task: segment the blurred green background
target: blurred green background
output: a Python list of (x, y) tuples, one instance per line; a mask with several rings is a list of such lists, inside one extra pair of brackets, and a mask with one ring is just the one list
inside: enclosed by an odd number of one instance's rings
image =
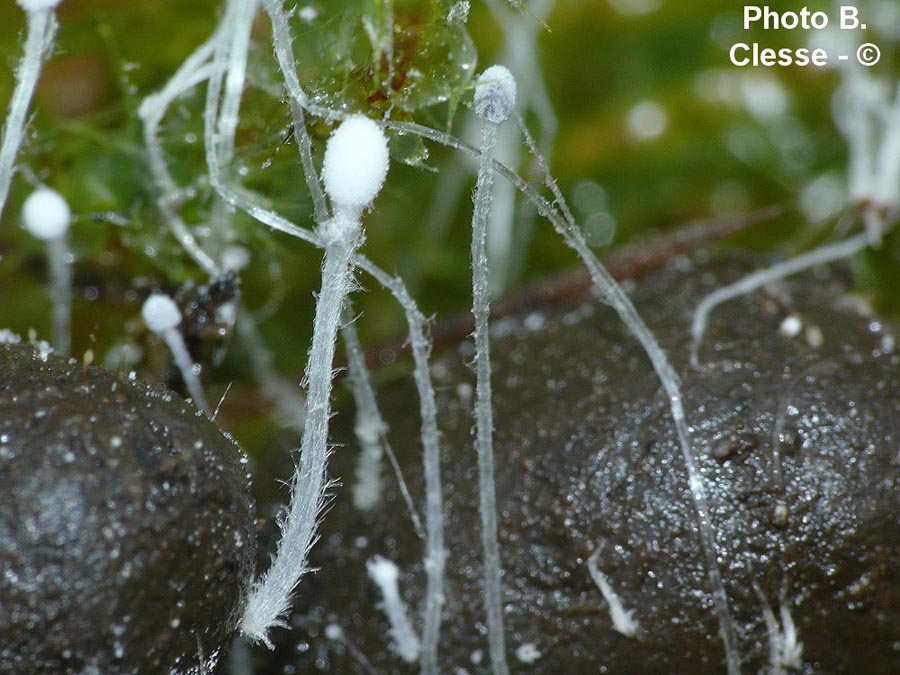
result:
[[(443, 1), (326, 0), (299, 5), (316, 13), (292, 17), (301, 81), (321, 100), (379, 117), (417, 121), (464, 136), (471, 134), (471, 76), (523, 47), (539, 69), (519, 84), (526, 99), (534, 101), (542, 81), (559, 123), (551, 145), (534, 110), (525, 119), (550, 152), (553, 173), (600, 253), (698, 219), (743, 213), (774, 204), (784, 208), (783, 215), (723, 244), (790, 253), (842, 235), (861, 226), (845, 208), (846, 147), (832, 120), (830, 102), (839, 77), (832, 68), (737, 68), (728, 61), (728, 46), (739, 40), (774, 47), (806, 45), (815, 32), (742, 30), (740, 4), (662, 0), (559, 0), (546, 18), (549, 28), (501, 3), (496, 11), (474, 1), (466, 21), (448, 20), (455, 3)], [(166, 355), (144, 335), (138, 317), (142, 298), (154, 286), (173, 292), (186, 283), (206, 281), (160, 223), (135, 111), (143, 97), (159, 89), (187, 55), (210, 35), (222, 10), (218, 0), (63, 0), (56, 49), (46, 65), (32, 106), (32, 120), (0, 231), (0, 326), (49, 335), (49, 305), (43, 247), (24, 233), (17, 220), (21, 202), (38, 181), (63, 192), (77, 217), (71, 235), (76, 280), (73, 354), (93, 349), (99, 362), (123, 342), (143, 345), (148, 355), (133, 366), (148, 380), (164, 378)], [(451, 153), (407, 138), (393, 138), (393, 164), (386, 186), (366, 220), (366, 253), (387, 270), (403, 275), (425, 313), (440, 318), (468, 307), (472, 164)], [(243, 303), (255, 314), (278, 371), (296, 382), (304, 367), (321, 254), (302, 243), (268, 232), (240, 214), (235, 217), (236, 238), (253, 256), (241, 279)], [(232, 179), (257, 192), (266, 203), (298, 224), (311, 227), (311, 206), (289, 134), (290, 117), (271, 50), (269, 21), (260, 13), (256, 22)], [(181, 213), (202, 239), (214, 200), (204, 179), (201, 116), (205, 93), (202, 87), (176, 102), (163, 124), (162, 139), (175, 180), (196, 192)], [(513, 229), (513, 257), (503, 294), (578, 264), (545, 222)], [(892, 234), (881, 249), (853, 261), (860, 289), (888, 311), (900, 311), (900, 240)], [(373, 348), (403, 334), (405, 324), (395, 303), (368, 279), (360, 279), (366, 290), (355, 295), (364, 345)], [(900, 37), (900, 2), (881, 0), (856, 3), (869, 26), (865, 38), (881, 46), (884, 58), (872, 71), (897, 79), (893, 46)], [(14, 85), (13, 72), (24, 40), (24, 13), (9, 0), (0, 5), (0, 51), (6, 65), (0, 84), (0, 105), (5, 109)], [(213, 401), (233, 381), (238, 403), (253, 372), (238, 346), (224, 350), (229, 338), (200, 348), (225, 355), (223, 362), (205, 372)], [(380, 52), (371, 36), (388, 20), (393, 7), (393, 61)], [(243, 434), (264, 433), (253, 406), (242, 422)], [(309, 127), (319, 152), (331, 128), (315, 121)], [(773, 10), (800, 10), (799, 2), (769, 2)], [(522, 150), (517, 167), (528, 173), (528, 155)], [(529, 52), (522, 36), (534, 35), (535, 50)], [(828, 3), (806, 3), (810, 9), (832, 9)]]

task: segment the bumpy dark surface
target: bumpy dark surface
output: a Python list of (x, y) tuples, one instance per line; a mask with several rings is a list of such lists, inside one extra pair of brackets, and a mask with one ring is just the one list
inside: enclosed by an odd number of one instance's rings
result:
[(207, 666), (215, 663), (219, 653), (234, 634), (254, 566), (255, 545), (254, 518), (243, 454), (207, 418), (199, 416), (182, 401), (98, 368), (50, 357), (44, 362), (30, 345), (0, 345), (0, 673), (137, 673), (200, 672), (201, 654)]
[[(900, 365), (890, 342), (898, 327), (866, 315), (848, 295), (842, 273), (807, 275), (721, 306), (713, 315), (702, 353), (707, 368), (697, 373), (686, 364), (690, 312), (704, 293), (751, 270), (756, 263), (717, 262), (699, 269), (683, 259), (639, 283), (633, 299), (681, 373), (698, 462), (705, 475), (721, 564), (747, 672), (767, 672), (770, 646), (758, 591), (778, 616), (782, 602), (796, 624), (805, 673), (900, 673)], [(724, 659), (682, 458), (664, 397), (649, 362), (609, 308), (588, 299), (580, 306), (536, 312), (495, 323), (493, 342), (496, 462), (509, 664), (517, 673), (724, 673)], [(401, 567), (401, 592), (416, 613), (423, 597), (422, 543), (415, 535), (391, 474), (383, 506), (367, 514), (354, 510), (350, 499), (356, 443), (340, 430), (331, 474), (342, 479), (312, 562), (322, 570), (303, 581), (291, 632), (279, 631), (277, 653), (254, 652), (258, 672), (367, 672), (359, 653), (379, 672), (417, 672), (391, 653), (379, 595), (365, 573), (365, 561), (377, 553), (393, 559)], [(476, 462), (472, 444), (470, 344), (434, 364), (440, 399), (448, 549), (447, 598), (441, 645), (442, 672), (490, 673), (482, 605)], [(417, 504), (423, 504), (417, 406), (413, 387), (406, 382), (388, 387), (381, 396), (395, 446)], [(613, 631), (605, 602), (589, 577), (586, 560), (599, 547), (599, 567), (641, 626), (634, 640)], [(532, 664), (519, 661), (515, 650), (530, 642), (541, 655)], [(798, 336), (783, 335), (778, 328), (792, 314), (803, 324)], [(326, 639), (324, 628), (332, 622), (343, 628), (343, 640)]]

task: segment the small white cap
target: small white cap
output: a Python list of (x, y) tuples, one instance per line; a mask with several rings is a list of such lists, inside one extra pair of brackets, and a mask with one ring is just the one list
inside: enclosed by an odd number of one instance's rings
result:
[(156, 293), (150, 295), (145, 302), (141, 311), (142, 317), (148, 329), (157, 334), (163, 333), (178, 326), (181, 321), (181, 314), (175, 302), (168, 295)]
[(322, 175), (325, 190), (335, 205), (361, 208), (371, 203), (382, 187), (388, 170), (389, 160), (387, 140), (381, 128), (369, 118), (356, 114), (345, 119), (329, 138), (325, 152)]
[(33, 12), (55, 8), (62, 0), (17, 0), (17, 2), (24, 11), (29, 12)]
[(476, 86), (474, 98), (474, 110), (477, 116), (483, 120), (497, 124), (501, 123), (508, 119), (514, 110), (517, 92), (516, 82), (512, 74), (506, 67), (499, 65), (494, 65), (483, 71), (476, 81)]
[(42, 240), (51, 240), (61, 237), (67, 232), (71, 219), (71, 211), (65, 199), (57, 192), (48, 188), (38, 188), (30, 194), (23, 204), (22, 213), (23, 224), (27, 231), (35, 237)]

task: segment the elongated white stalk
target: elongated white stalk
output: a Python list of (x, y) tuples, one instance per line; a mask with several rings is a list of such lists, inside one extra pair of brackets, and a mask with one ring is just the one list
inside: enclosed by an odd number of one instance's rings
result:
[(52, 327), (53, 343), (58, 354), (65, 357), (69, 356), (71, 348), (72, 267), (70, 261), (71, 254), (69, 248), (66, 235), (47, 241), (47, 252), (49, 264), (51, 281), (52, 311)]
[(24, 201), (22, 215), (23, 225), (28, 232), (45, 243), (50, 274), (50, 282), (52, 306), (52, 327), (53, 341), (56, 352), (63, 356), (69, 356), (71, 330), (70, 325), (72, 294), (72, 277), (67, 238), (71, 220), (71, 213), (68, 204), (60, 194), (50, 188), (38, 188)]
[(358, 255), (354, 258), (356, 266), (365, 271), (391, 292), (404, 311), (409, 329), (409, 339), (414, 362), (414, 378), (419, 399), (421, 420), (420, 435), (423, 448), (423, 463), (426, 491), (426, 555), (424, 564), (426, 575), (426, 596), (423, 611), (422, 651), (420, 659), (421, 672), (427, 675), (435, 675), (439, 672), (437, 658), (443, 604), (445, 600), (443, 592), (445, 561), (440, 455), (439, 434), (434, 386), (431, 379), (429, 363), (431, 344), (426, 336), (425, 319), (401, 280), (387, 274), (364, 256)]
[[(574, 221), (562, 216), (552, 204), (512, 170), (495, 161), (493, 168), (517, 188), (551, 224), (562, 237), (565, 243), (579, 255), (588, 270), (594, 284), (603, 294), (629, 330), (639, 340), (666, 392), (687, 472), (692, 499), (696, 514), (714, 606), (725, 651), (727, 668), (730, 675), (740, 672), (740, 654), (728, 604), (728, 600), (718, 563), (714, 533), (706, 500), (704, 483), (695, 461), (690, 440), (690, 435), (683, 409), (678, 379), (666, 356), (625, 294), (592, 251)], [(448, 134), (416, 124), (405, 122), (386, 122), (385, 126), (402, 132), (411, 133), (456, 149), (476, 157), (480, 155), (478, 150)], [(552, 179), (547, 179), (555, 196), (566, 214), (570, 213)], [(534, 143), (526, 135), (526, 141), (533, 150)]]
[(290, 609), (294, 588), (308, 568), (308, 554), (313, 544), (327, 486), (327, 447), (335, 345), (344, 301), (352, 286), (352, 258), (363, 239), (360, 219), (363, 208), (371, 202), (380, 190), (388, 169), (387, 142), (382, 132), (371, 120), (358, 116), (347, 119), (328, 140), (323, 171), (324, 186), (332, 202), (334, 217), (319, 226), (318, 236), (324, 244), (325, 251), (322, 270), (322, 285), (317, 301), (307, 371), (307, 409), (298, 465), (292, 481), (290, 507), (281, 525), (282, 535), (270, 567), (252, 587), (240, 628), (249, 640), (272, 646), (267, 633), (273, 627), (284, 625), (284, 618)]
[(359, 233), (358, 228), (348, 227), (348, 241), (336, 241), (326, 247), (322, 271), (322, 282), (313, 325), (313, 336), (307, 368), (307, 412), (301, 444), (299, 462), (291, 484), (291, 498), (288, 512), (281, 524), (281, 537), (270, 567), (251, 589), (241, 626), (243, 634), (253, 642), (261, 641), (271, 648), (268, 633), (272, 627), (284, 626), (284, 617), (290, 610), (293, 591), (300, 579), (308, 570), (308, 553), (313, 543), (327, 485), (326, 473), (328, 428), (332, 382), (332, 367), (342, 302), (351, 285), (351, 258)]
[(160, 336), (165, 342), (170, 351), (177, 366), (190, 396), (198, 409), (211, 416), (211, 411), (202, 388), (202, 384), (178, 327), (182, 319), (181, 313), (176, 304), (171, 298), (164, 294), (156, 293), (149, 296), (142, 307), (142, 317), (148, 329)]
[(850, 257), (865, 248), (871, 243), (868, 234), (860, 234), (834, 244), (823, 246), (785, 261), (750, 274), (735, 282), (721, 287), (704, 297), (697, 307), (692, 324), (691, 363), (694, 368), (700, 368), (699, 350), (710, 313), (719, 305), (727, 301), (752, 292), (765, 285), (819, 265)]
[(210, 61), (218, 38), (217, 33), (195, 50), (181, 65), (162, 90), (145, 98), (138, 109), (138, 115), (142, 119), (148, 165), (156, 187), (156, 204), (170, 230), (185, 252), (211, 277), (221, 273), (220, 266), (204, 251), (178, 213), (177, 208), (184, 192), (175, 182), (168, 169), (159, 138), (159, 127), (170, 105), (176, 98), (209, 78), (212, 72)]
[(348, 300), (345, 308), (341, 332), (347, 357), (348, 378), (356, 407), (356, 421), (353, 429), (361, 448), (356, 471), (356, 483), (353, 489), (353, 500), (356, 507), (363, 510), (370, 510), (379, 503), (383, 487), (382, 472), (382, 456), (387, 455), (394, 471), (403, 498), (406, 503), (415, 530), (420, 539), (426, 539), (421, 522), (400, 467), (387, 436), (388, 427), (379, 409), (365, 357)]
[(27, 35), (22, 59), (16, 72), (16, 85), (10, 100), (3, 129), (3, 138), (0, 147), (0, 220), (3, 213), (10, 186), (15, 170), (15, 161), (20, 147), (25, 135), (25, 125), (30, 104), (40, 73), (43, 61), (50, 53), (58, 25), (53, 10), (60, 0), (50, 0), (42, 2), (34, 0), (19, 0), (20, 6), (26, 11), (27, 27)]
[(494, 472), (490, 350), (488, 325), (490, 309), (488, 266), (486, 247), (487, 227), (493, 200), (493, 154), (497, 139), (498, 126), (509, 117), (514, 107), (516, 91), (515, 82), (508, 70), (501, 66), (491, 66), (479, 76), (475, 93), (474, 110), (483, 123), (481, 151), (474, 199), (471, 252), (475, 356), (476, 388), (475, 414), (482, 544), (484, 552), (484, 596), (491, 661), (495, 675), (503, 675), (509, 672), (506, 657), (502, 604), (501, 564), (497, 530), (497, 509)]
[(272, 39), (276, 58), (285, 81), (288, 94), (305, 110), (328, 121), (336, 121), (344, 118), (348, 114), (316, 104), (309, 99), (301, 87), (296, 73), (297, 69), (292, 47), (292, 39), (286, 16), (282, 4), (282, 0), (261, 0), (265, 12), (269, 15), (272, 26)]
[(305, 417), (303, 413), (306, 403), (304, 394), (296, 385), (280, 375), (275, 369), (273, 356), (264, 343), (255, 320), (244, 311), (239, 311), (235, 321), (236, 334), (249, 356), (255, 378), (259, 383), (264, 395), (276, 407), (276, 420), (302, 434)]

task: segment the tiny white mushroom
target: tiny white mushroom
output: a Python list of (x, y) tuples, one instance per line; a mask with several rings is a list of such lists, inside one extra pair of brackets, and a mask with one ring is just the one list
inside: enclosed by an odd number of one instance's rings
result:
[(141, 311), (142, 317), (148, 329), (162, 338), (168, 347), (181, 374), (189, 393), (197, 407), (208, 414), (210, 410), (192, 360), (178, 327), (182, 319), (181, 313), (175, 302), (167, 295), (160, 293), (155, 293), (150, 295), (144, 303)]
[(44, 187), (34, 190), (25, 201), (22, 210), (22, 224), (33, 237), (45, 242), (51, 281), (53, 340), (56, 351), (66, 357), (70, 350), (71, 284), (71, 274), (70, 257), (66, 241), (71, 219), (70, 207), (61, 194), (49, 188)]
[(322, 285), (316, 303), (312, 341), (307, 364), (307, 407), (296, 477), (293, 481), (290, 506), (281, 526), (282, 536), (270, 567), (253, 586), (242, 620), (241, 630), (248, 639), (271, 645), (267, 634), (270, 628), (281, 624), (290, 607), (293, 590), (308, 568), (307, 556), (314, 542), (326, 490), (327, 447), (335, 346), (344, 302), (352, 286), (353, 256), (363, 239), (361, 217), (363, 209), (374, 200), (385, 180), (389, 162), (387, 141), (381, 128), (370, 119), (357, 115), (345, 119), (328, 140), (323, 165), (323, 182), (334, 212), (333, 217), (318, 226), (325, 250), (322, 268)]
[(481, 144), (472, 220), (471, 262), (473, 273), (472, 279), (476, 383), (475, 419), (476, 423), (476, 449), (479, 471), (479, 490), (482, 546), (484, 551), (484, 593), (491, 661), (494, 674), (501, 675), (508, 673), (501, 599), (501, 569), (497, 525), (492, 432), (493, 428), (489, 331), (490, 308), (488, 262), (486, 246), (487, 226), (494, 198), (493, 161), (498, 125), (508, 119), (515, 109), (516, 83), (510, 71), (502, 66), (492, 66), (485, 70), (477, 79), (473, 107), (477, 116), (483, 120)]

